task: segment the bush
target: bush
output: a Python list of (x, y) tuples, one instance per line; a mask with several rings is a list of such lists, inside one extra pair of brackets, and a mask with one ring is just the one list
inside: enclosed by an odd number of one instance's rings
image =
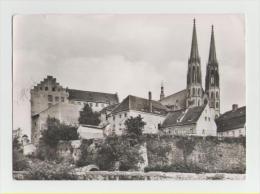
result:
[(29, 165), (28, 164), (28, 159), (22, 154), (24, 153), (20, 153), (22, 152), (17, 150), (17, 149), (14, 149), (13, 152), (13, 170), (16, 171), (22, 171), (28, 169)]
[(69, 165), (68, 163), (62, 163), (56, 164), (58, 163), (48, 161), (44, 161), (34, 160), (32, 165), (30, 166), (29, 173), (26, 177), (26, 179), (31, 180), (76, 180), (77, 178), (76, 176), (71, 173), (71, 172), (74, 167)]
[[(143, 159), (140, 152), (139, 153), (140, 146), (139, 144), (131, 145), (131, 138), (114, 136), (110, 136), (105, 139), (104, 142), (96, 143), (92, 143), (88, 142), (81, 146), (82, 156), (77, 164), (79, 166), (83, 166), (91, 164), (96, 164), (102, 170), (121, 170), (125, 171), (135, 169), (133, 170), (138, 170), (138, 164), (143, 162)], [(117, 163), (119, 163), (119, 168), (115, 167)]]

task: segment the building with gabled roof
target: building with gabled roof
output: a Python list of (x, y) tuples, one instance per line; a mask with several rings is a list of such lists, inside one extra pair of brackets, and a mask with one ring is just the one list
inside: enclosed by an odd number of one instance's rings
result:
[(53, 117), (58, 119), (62, 122), (72, 125), (78, 125), (79, 112), (81, 111), (83, 107), (87, 104), (91, 107), (93, 111), (99, 112), (104, 108), (119, 103), (119, 99), (117, 93), (112, 94), (110, 93), (95, 92), (71, 89), (62, 87), (56, 80), (57, 79), (51, 76), (48, 76), (42, 81), (31, 89), (31, 128), (31, 138), (32, 142), (37, 143), (41, 135), (41, 131), (46, 129), (46, 121), (48, 117)]
[(208, 104), (200, 106), (192, 107), (185, 109), (183, 109), (174, 111), (170, 111), (162, 124), (162, 126), (161, 130), (163, 134), (178, 135), (186, 135), (207, 136), (216, 136), (216, 127), (217, 129), (214, 119), (214, 117), (211, 111), (213, 111), (209, 108)]
[(152, 100), (152, 95), (150, 91), (149, 93), (149, 98), (147, 99), (135, 96), (130, 95), (125, 98), (119, 105), (115, 107), (109, 115), (107, 119), (110, 126), (110, 134), (114, 133), (118, 135), (120, 135), (124, 133), (126, 128), (125, 129), (125, 124), (124, 124), (127, 119), (131, 117), (141, 116), (146, 124), (144, 127), (143, 133), (158, 133), (158, 131), (162, 123), (166, 117), (168, 108), (163, 105), (160, 102)]
[(232, 110), (226, 112), (216, 119), (217, 128), (217, 132), (218, 136), (222, 137), (233, 137), (246, 136), (246, 108), (245, 106), (238, 108), (238, 105), (234, 104), (232, 107)]

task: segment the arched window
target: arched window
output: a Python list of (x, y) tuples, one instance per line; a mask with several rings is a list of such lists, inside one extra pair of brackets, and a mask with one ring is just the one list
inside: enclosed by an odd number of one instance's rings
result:
[(200, 88), (198, 88), (198, 96), (200, 96)]
[(219, 104), (220, 103), (216, 102), (216, 108), (219, 108)]
[(195, 88), (193, 88), (193, 97), (195, 94)]
[(192, 78), (194, 84), (195, 81), (195, 75), (196, 71), (195, 73), (195, 67), (193, 65), (193, 72), (192, 70), (193, 80)]
[(216, 94), (216, 98), (219, 98), (219, 95), (217, 91)]
[(198, 106), (200, 106), (200, 100), (198, 100)]
[(212, 75), (211, 80), (211, 85), (215, 84), (214, 83), (214, 77)]
[(211, 97), (213, 100), (214, 96), (214, 92), (211, 92)]

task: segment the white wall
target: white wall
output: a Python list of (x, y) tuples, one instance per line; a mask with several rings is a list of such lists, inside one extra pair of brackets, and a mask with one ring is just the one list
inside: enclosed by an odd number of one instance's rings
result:
[(215, 121), (215, 117), (214, 110), (210, 108), (209, 108), (208, 104), (207, 104), (202, 113), (198, 121), (197, 120), (196, 130), (196, 134), (200, 136), (216, 136), (217, 134), (217, 127)]
[(136, 117), (140, 114), (143, 119), (143, 121), (147, 124), (144, 126), (144, 130), (143, 133), (158, 133), (158, 126), (159, 122), (161, 125), (166, 116), (159, 115), (150, 113), (143, 112), (132, 110), (128, 111), (124, 111), (116, 114), (113, 120), (113, 115), (109, 116), (108, 121), (110, 124), (111, 131), (113, 131), (114, 130), (117, 135), (122, 135), (125, 129), (125, 124), (124, 124), (127, 119), (132, 116), (132, 117)]
[(218, 132), (217, 135), (221, 137), (235, 137), (246, 136), (246, 130), (244, 126), (243, 128), (239, 128), (231, 130), (230, 130), (223, 132)]

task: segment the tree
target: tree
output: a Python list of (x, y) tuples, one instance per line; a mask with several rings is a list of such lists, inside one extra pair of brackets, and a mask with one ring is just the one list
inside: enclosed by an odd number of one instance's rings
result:
[(95, 112), (93, 112), (92, 108), (87, 104), (86, 104), (83, 109), (84, 110), (80, 111), (79, 123), (81, 124), (94, 125), (99, 125), (100, 121), (99, 117), (99, 113)]
[(51, 147), (56, 147), (58, 142), (61, 140), (75, 140), (79, 139), (76, 127), (62, 123), (57, 119), (48, 117), (47, 120), (47, 130), (44, 130), (42, 133), (42, 138), (43, 142)]
[(143, 119), (140, 115), (136, 117), (132, 117), (132, 116), (125, 121), (126, 131), (127, 134), (131, 136), (133, 135), (134, 136), (140, 137), (142, 135), (144, 127), (146, 124), (143, 120)]
[(119, 170), (127, 171), (128, 170), (138, 170), (138, 164), (142, 163), (143, 162), (143, 158), (139, 150), (140, 150), (140, 145), (136, 144), (137, 145), (132, 146), (130, 142), (131, 140), (125, 137), (111, 136), (112, 137), (107, 137), (104, 143), (99, 148), (96, 160), (97, 165), (99, 166), (101, 170), (115, 170), (115, 165), (118, 161), (119, 163)]

